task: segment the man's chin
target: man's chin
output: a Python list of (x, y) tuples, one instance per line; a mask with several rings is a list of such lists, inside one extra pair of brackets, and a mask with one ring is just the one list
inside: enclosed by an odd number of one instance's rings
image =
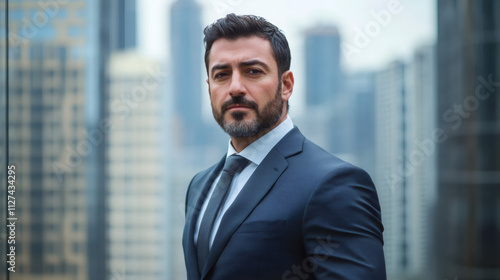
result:
[(234, 120), (229, 122), (225, 122), (222, 127), (224, 131), (228, 134), (233, 137), (239, 138), (250, 137), (256, 135), (259, 131), (260, 126), (256, 120), (242, 120), (238, 121)]

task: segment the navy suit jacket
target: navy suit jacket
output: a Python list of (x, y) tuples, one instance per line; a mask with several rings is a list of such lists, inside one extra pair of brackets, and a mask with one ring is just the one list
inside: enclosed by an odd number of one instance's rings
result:
[(377, 280), (386, 279), (380, 207), (374, 184), (366, 172), (333, 156), (305, 138), (296, 127), (273, 148), (255, 171), (223, 217), (217, 232), (204, 269), (199, 271), (197, 261), (196, 245), (193, 238), (196, 222), (203, 202), (210, 187), (224, 165), (225, 156), (220, 162), (195, 176), (189, 186), (186, 199), (186, 220), (183, 237), (183, 244), (188, 280), (207, 279), (219, 280), (316, 279), (336, 279)]

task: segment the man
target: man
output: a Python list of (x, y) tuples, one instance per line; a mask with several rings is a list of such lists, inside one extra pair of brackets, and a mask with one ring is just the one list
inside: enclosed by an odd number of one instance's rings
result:
[(287, 115), (289, 99), (293, 90), (294, 78), (290, 69), (290, 51), (286, 38), (278, 28), (261, 17), (230, 14), (205, 28), (205, 61), (208, 77), (209, 92), (214, 118), (230, 137), (227, 154), (215, 165), (197, 174), (190, 183), (186, 199), (186, 219), (183, 242), (188, 279), (255, 280), (278, 279), (339, 279), (375, 280), (386, 279), (380, 209), (375, 187), (367, 173), (329, 154), (305, 138)]

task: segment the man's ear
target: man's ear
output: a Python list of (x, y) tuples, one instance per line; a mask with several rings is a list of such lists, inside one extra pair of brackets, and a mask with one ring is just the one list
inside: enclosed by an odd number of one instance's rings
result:
[(210, 83), (208, 78), (207, 77), (206, 81), (208, 85), (208, 89), (209, 97), (211, 95), (210, 90)]
[(283, 73), (281, 78), (282, 88), (282, 94), (281, 92), (282, 100), (284, 101), (288, 101), (288, 100), (291, 96), (293, 91), (294, 81), (294, 77), (292, 72), (291, 71), (287, 71)]

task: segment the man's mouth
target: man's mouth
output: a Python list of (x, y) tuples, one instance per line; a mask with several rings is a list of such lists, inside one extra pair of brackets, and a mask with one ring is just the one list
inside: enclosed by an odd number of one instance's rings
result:
[(228, 106), (226, 110), (234, 110), (247, 109), (251, 109), (251, 107), (246, 105), (239, 104), (236, 104)]

